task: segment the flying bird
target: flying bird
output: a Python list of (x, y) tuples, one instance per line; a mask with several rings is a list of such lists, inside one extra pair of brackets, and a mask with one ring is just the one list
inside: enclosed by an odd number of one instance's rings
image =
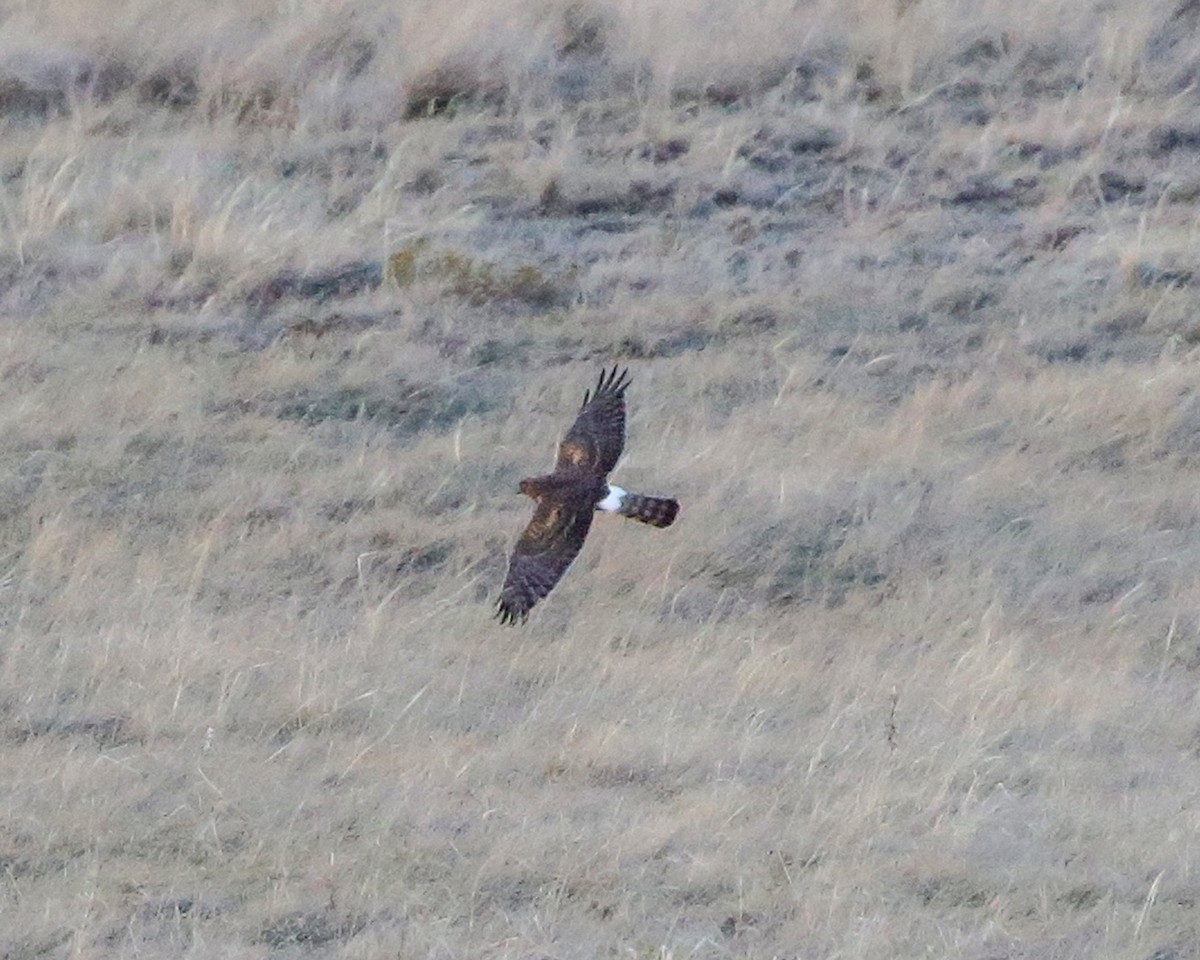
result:
[(671, 526), (679, 512), (679, 503), (671, 498), (633, 494), (607, 481), (622, 452), (625, 436), (625, 392), (629, 384), (628, 371), (602, 371), (595, 391), (587, 391), (575, 422), (560, 443), (553, 473), (521, 480), (518, 489), (537, 503), (534, 516), (519, 538), (510, 557), (506, 576), (495, 613), (503, 624), (523, 623), (536, 602), (548, 594), (580, 551), (596, 510), (611, 512), (660, 528)]

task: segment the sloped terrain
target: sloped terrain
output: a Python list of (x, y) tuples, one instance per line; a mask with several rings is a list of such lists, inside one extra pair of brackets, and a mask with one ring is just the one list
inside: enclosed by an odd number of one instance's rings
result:
[[(1185, 958), (1200, 950), (1195, 907), (1200, 566), (1200, 386), (1196, 218), (1200, 193), (1200, 7), (1187, 3), (782, 3), (504, 4), (262, 3), (77, 5), (30, 2), (0, 14), (0, 957), (538, 957)], [(604, 364), (631, 368), (629, 444), (615, 481), (682, 500), (681, 520), (664, 532), (601, 517), (567, 578), (518, 630), (490, 620), (508, 549), (531, 512), (516, 482), (551, 465), (555, 442)]]

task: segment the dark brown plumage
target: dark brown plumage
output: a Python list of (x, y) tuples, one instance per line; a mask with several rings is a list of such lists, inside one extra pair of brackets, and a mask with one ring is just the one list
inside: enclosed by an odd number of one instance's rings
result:
[(624, 394), (629, 384), (627, 369), (619, 373), (616, 366), (607, 376), (602, 370), (595, 392), (586, 391), (577, 418), (561, 443), (555, 466), (555, 474), (583, 470), (602, 479), (614, 468), (623, 449), (625, 436), (625, 409)]
[(618, 511), (620, 515), (637, 520), (652, 526), (662, 528), (670, 526), (678, 515), (679, 505), (675, 499), (633, 494), (626, 494)]
[(674, 499), (631, 494), (607, 483), (607, 476), (619, 460), (625, 440), (625, 392), (629, 384), (628, 371), (602, 371), (595, 391), (587, 391), (576, 419), (560, 445), (553, 474), (521, 480), (519, 490), (536, 501), (535, 514), (515, 545), (497, 607), (497, 615), (504, 624), (524, 623), (533, 605), (548, 594), (580, 551), (597, 508), (616, 513), (658, 527), (668, 527), (678, 516), (679, 504)]

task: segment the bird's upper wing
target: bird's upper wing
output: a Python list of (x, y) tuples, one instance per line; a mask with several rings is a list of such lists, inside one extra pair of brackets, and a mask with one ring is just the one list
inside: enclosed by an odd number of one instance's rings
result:
[(545, 497), (540, 501), (533, 517), (515, 545), (497, 607), (497, 615), (502, 623), (524, 622), (529, 611), (538, 600), (546, 596), (565, 572), (582, 547), (594, 513), (594, 504), (585, 498)]
[(615, 365), (611, 371), (602, 371), (596, 390), (587, 392), (576, 419), (560, 445), (554, 472), (566, 472), (580, 470), (603, 476), (608, 474), (616, 464), (623, 450), (625, 431), (625, 410), (624, 395), (629, 383), (627, 370), (619, 371)]

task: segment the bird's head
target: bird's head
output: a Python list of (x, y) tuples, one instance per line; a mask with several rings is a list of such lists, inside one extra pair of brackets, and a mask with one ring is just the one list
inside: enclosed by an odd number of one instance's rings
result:
[(522, 479), (519, 484), (518, 492), (531, 497), (536, 497), (531, 480), (527, 479)]

